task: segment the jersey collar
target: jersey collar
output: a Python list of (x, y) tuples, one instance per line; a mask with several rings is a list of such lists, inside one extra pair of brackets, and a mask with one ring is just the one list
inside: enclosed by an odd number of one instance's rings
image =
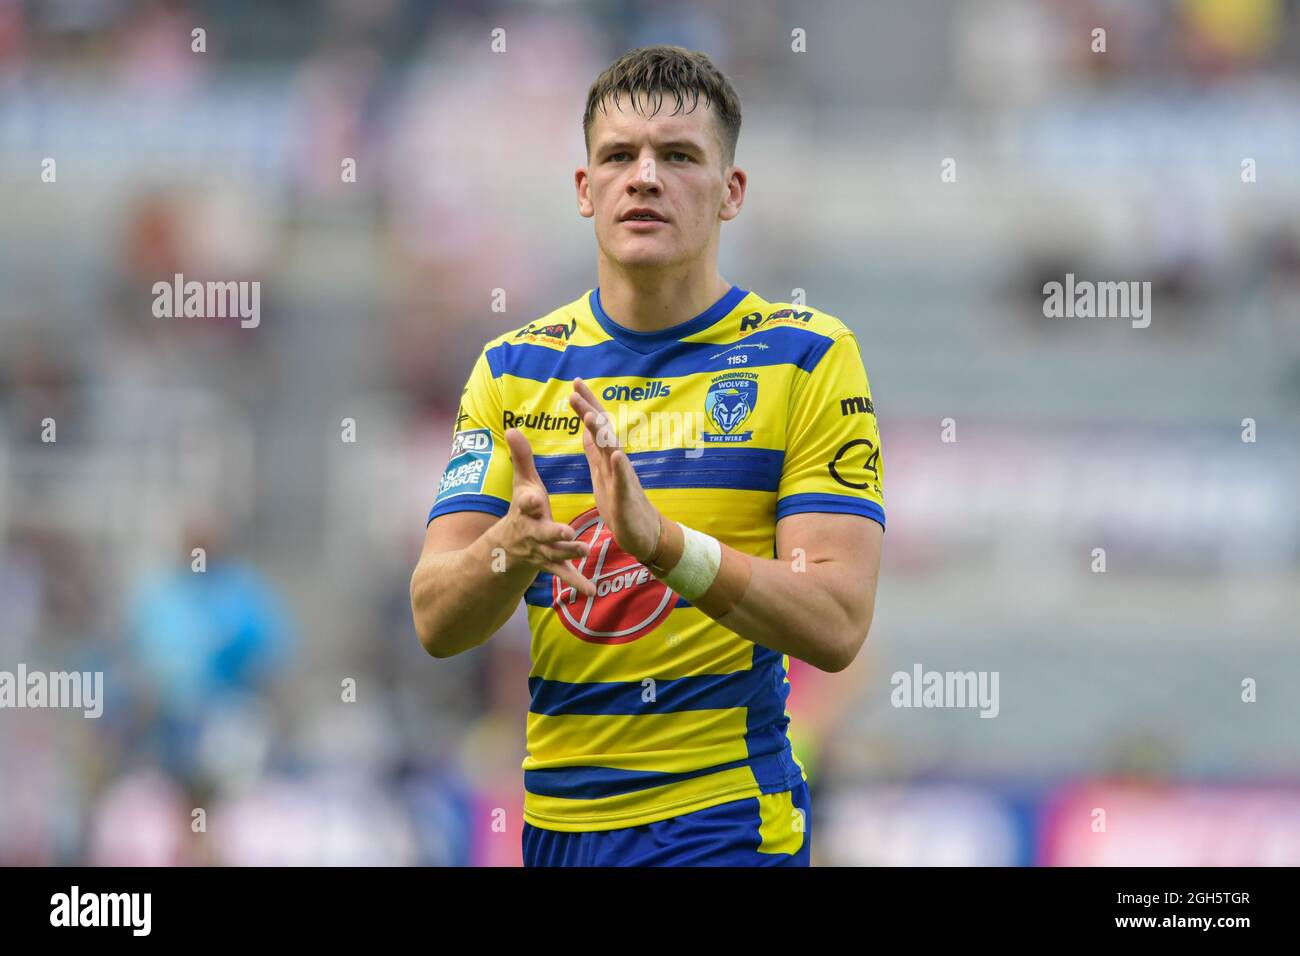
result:
[(632, 330), (618, 324), (606, 314), (601, 304), (598, 286), (589, 293), (589, 305), (598, 324), (613, 338), (631, 350), (643, 354), (648, 354), (667, 344), (702, 331), (731, 312), (748, 295), (748, 291), (733, 285), (722, 297), (705, 311), (686, 321), (658, 331), (644, 332)]

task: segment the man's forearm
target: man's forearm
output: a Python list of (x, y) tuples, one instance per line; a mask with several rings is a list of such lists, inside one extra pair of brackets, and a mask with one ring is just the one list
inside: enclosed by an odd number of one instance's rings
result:
[[(866, 636), (872, 616), (874, 596), (863, 591), (855, 570), (838, 561), (802, 559), (798, 562), (756, 558), (713, 539), (709, 547), (715, 549), (718, 563), (700, 562), (701, 551), (694, 552), (695, 560), (688, 560), (686, 531), (679, 523), (662, 520), (660, 544), (646, 565), (665, 582), (686, 591), (691, 604), (737, 634), (759, 645), (794, 656), (827, 671), (840, 671), (852, 661)], [(707, 589), (693, 597), (690, 593), (691, 576), (682, 577), (692, 563), (717, 569)]]
[(537, 575), (536, 569), (517, 561), (513, 567), (507, 564), (504, 549), (499, 546), (495, 532), (499, 522), (490, 527), (466, 548), (426, 555), (414, 569), (410, 587), (413, 618), (421, 644), (433, 657), (449, 657), (485, 643), (509, 619), (523, 594)]
[(797, 658), (826, 671), (840, 671), (850, 663), (860, 647), (869, 626), (870, 610), (866, 628), (859, 623), (861, 612), (848, 607), (843, 595), (855, 584), (849, 569), (834, 561), (811, 563), (796, 571), (791, 561), (756, 558), (723, 544), (724, 559), (750, 563), (749, 581), (740, 600), (719, 617), (715, 615), (708, 592), (695, 604), (725, 627), (756, 644)]

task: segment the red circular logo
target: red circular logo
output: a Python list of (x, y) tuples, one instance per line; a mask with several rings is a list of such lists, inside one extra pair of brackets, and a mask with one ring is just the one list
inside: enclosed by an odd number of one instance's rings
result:
[(584, 641), (601, 644), (619, 644), (633, 641), (647, 634), (663, 622), (676, 604), (677, 596), (642, 564), (622, 549), (596, 509), (592, 508), (569, 522), (577, 533), (577, 540), (585, 540), (590, 546), (589, 553), (582, 560), (569, 562), (580, 574), (596, 583), (597, 594), (593, 599), (581, 594), (555, 575), (552, 580), (552, 605), (567, 629)]

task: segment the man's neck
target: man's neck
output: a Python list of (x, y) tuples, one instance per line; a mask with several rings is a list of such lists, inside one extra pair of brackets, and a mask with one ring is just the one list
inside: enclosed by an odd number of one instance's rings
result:
[(705, 311), (727, 293), (732, 285), (717, 273), (716, 266), (684, 273), (666, 275), (656, 271), (627, 272), (602, 258), (598, 265), (600, 300), (603, 311), (621, 326), (639, 332), (654, 332), (683, 323)]

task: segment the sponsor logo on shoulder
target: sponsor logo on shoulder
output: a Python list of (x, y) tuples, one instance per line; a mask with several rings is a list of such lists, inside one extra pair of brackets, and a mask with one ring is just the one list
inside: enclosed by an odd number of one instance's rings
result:
[(874, 405), (870, 397), (862, 396), (855, 396), (840, 400), (840, 409), (842, 417), (854, 414), (860, 414), (864, 413), (871, 414), (875, 413)]
[(813, 313), (809, 311), (798, 311), (792, 308), (787, 307), (771, 312), (765, 316), (760, 312), (749, 313), (741, 318), (739, 332), (748, 332), (776, 325), (806, 325), (811, 320)]
[(859, 490), (871, 490), (879, 494), (878, 478), (879, 449), (869, 439), (859, 438), (850, 440), (841, 446), (828, 466), (831, 477), (842, 486)]
[(543, 344), (565, 345), (576, 331), (577, 321), (574, 317), (568, 324), (560, 323), (531, 323), (518, 331), (514, 336), (515, 340), (523, 339), (529, 343), (539, 342)]
[(479, 494), (483, 490), (494, 447), (493, 438), (490, 429), (472, 429), (454, 434), (450, 460), (440, 482), (439, 489), (435, 504), (449, 497), (464, 494)]

